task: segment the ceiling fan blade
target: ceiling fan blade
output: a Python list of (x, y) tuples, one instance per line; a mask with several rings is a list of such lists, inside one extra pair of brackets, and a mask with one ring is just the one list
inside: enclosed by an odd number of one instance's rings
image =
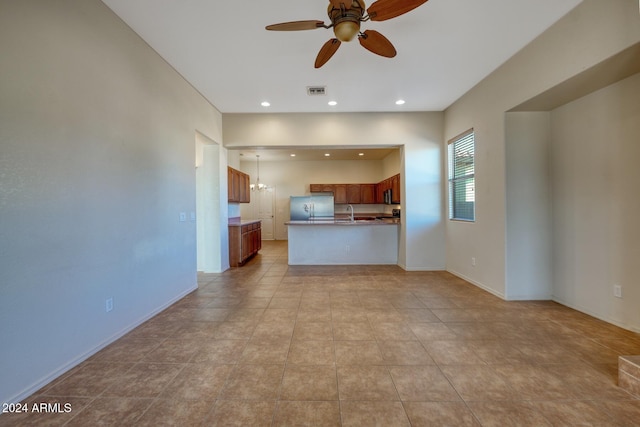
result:
[(377, 0), (366, 10), (372, 21), (382, 21), (394, 18), (410, 11), (427, 2), (429, 0)]
[(378, 32), (374, 30), (367, 30), (359, 36), (359, 41), (362, 46), (368, 50), (378, 55), (390, 58), (395, 57), (397, 53), (395, 48), (391, 42), (388, 39)]
[(295, 21), (276, 24), (266, 26), (266, 30), (281, 31), (291, 31), (310, 30), (325, 27), (324, 22), (317, 20), (304, 20), (302, 21)]
[(326, 42), (323, 46), (319, 52), (315, 62), (315, 68), (319, 68), (323, 66), (335, 53), (337, 51), (341, 44), (340, 40), (336, 39), (337, 38), (333, 38)]

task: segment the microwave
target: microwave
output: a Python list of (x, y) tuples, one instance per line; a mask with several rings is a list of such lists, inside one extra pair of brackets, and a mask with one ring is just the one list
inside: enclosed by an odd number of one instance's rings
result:
[(390, 189), (388, 189), (383, 192), (383, 200), (384, 204), (392, 204), (392, 190)]

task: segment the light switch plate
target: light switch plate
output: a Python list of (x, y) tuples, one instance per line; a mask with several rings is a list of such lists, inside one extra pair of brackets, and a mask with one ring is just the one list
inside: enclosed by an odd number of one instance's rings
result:
[(618, 298), (622, 298), (622, 287), (619, 285), (614, 285), (614, 296)]

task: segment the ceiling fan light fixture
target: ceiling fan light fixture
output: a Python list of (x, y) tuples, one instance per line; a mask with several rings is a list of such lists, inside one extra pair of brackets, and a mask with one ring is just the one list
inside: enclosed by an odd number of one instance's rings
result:
[(354, 39), (360, 30), (360, 22), (358, 21), (345, 20), (336, 24), (334, 27), (334, 33), (337, 39), (343, 42), (348, 42)]

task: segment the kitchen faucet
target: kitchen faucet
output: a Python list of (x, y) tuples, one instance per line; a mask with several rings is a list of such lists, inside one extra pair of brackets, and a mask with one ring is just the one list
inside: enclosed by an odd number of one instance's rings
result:
[(354, 219), (354, 210), (352, 205), (350, 203), (347, 208), (349, 210), (350, 208), (350, 221), (352, 222), (356, 221)]

